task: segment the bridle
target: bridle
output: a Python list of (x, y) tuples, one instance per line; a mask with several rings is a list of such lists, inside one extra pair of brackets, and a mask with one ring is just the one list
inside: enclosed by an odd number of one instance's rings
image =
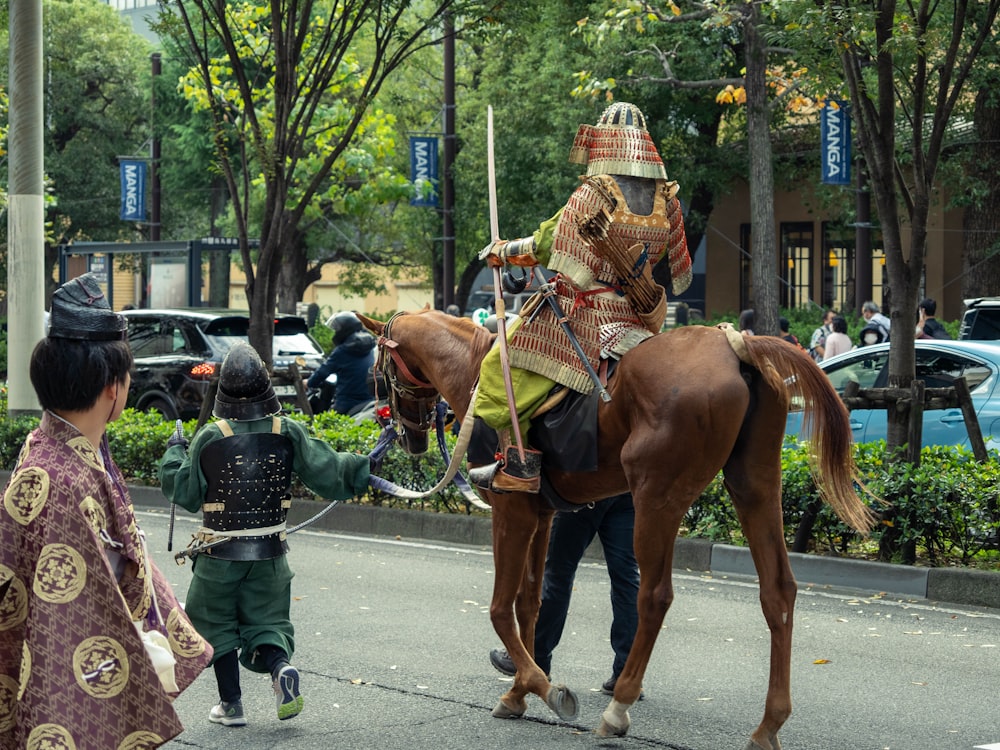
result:
[(406, 312), (398, 312), (389, 319), (377, 340), (378, 354), (376, 369), (381, 372), (388, 389), (388, 400), (393, 419), (404, 427), (416, 432), (426, 433), (434, 423), (436, 406), (440, 399), (440, 394), (434, 386), (412, 371), (398, 353), (398, 342), (392, 339), (391, 330), (393, 322)]
[(388, 435), (388, 447), (397, 437), (392, 421), (402, 425), (404, 449), (412, 455), (425, 452), (427, 448), (427, 435), (432, 426), (436, 428), (438, 448), (448, 468), (443, 476), (433, 488), (424, 492), (414, 492), (375, 475), (371, 477), (372, 487), (401, 498), (420, 499), (435, 494), (453, 481), (468, 502), (482, 509), (490, 509), (471, 488), (458, 469), (471, 438), (474, 412), (469, 411), (466, 416), (466, 429), (461, 429), (453, 458), (449, 456), (445, 440), (444, 413), (448, 408), (436, 387), (424, 380), (419, 372), (414, 373), (398, 353), (398, 342), (392, 339), (391, 328), (397, 317), (407, 313), (399, 312), (392, 316), (377, 339), (378, 355), (375, 368), (388, 388), (388, 398), (391, 420), (384, 428), (383, 435)]

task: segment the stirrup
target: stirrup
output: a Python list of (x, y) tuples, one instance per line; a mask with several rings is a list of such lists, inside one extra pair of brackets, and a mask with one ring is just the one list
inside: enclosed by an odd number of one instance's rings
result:
[(499, 460), (492, 463), (469, 469), (468, 474), (468, 478), (471, 484), (481, 489), (488, 491), (493, 491), (493, 480), (501, 465)]

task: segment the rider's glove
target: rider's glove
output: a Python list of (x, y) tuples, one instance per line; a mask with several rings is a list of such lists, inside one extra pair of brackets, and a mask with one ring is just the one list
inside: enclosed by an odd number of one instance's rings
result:
[(505, 249), (508, 241), (497, 239), (488, 244), (479, 254), (479, 260), (484, 260), (489, 267), (502, 267), (505, 262)]
[(508, 241), (504, 240), (495, 240), (485, 247), (479, 255), (479, 260), (485, 260), (489, 267), (500, 267), (506, 264), (529, 268), (537, 265), (539, 261), (535, 254), (535, 240), (533, 236)]

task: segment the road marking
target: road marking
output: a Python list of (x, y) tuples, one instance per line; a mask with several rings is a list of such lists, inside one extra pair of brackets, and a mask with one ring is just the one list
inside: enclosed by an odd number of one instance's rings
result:
[(1000, 750), (1000, 743), (992, 743), (994, 744), (975, 746), (975, 750)]

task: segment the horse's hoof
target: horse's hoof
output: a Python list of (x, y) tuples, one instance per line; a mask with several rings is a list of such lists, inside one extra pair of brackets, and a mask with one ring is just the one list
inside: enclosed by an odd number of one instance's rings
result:
[(501, 697), (492, 712), (492, 717), (503, 719), (518, 719), (524, 716), (527, 706), (526, 702), (521, 701), (519, 707), (515, 709), (510, 708)]
[(603, 737), (621, 737), (626, 735), (630, 727), (630, 717), (625, 704), (618, 704), (616, 701), (612, 700), (610, 705), (605, 710), (602, 715), (600, 724), (596, 731), (597, 735)]
[(775, 736), (773, 742), (766, 747), (763, 747), (752, 739), (751, 739), (743, 750), (781, 750), (781, 746), (776, 736)]
[(557, 715), (561, 719), (567, 721), (571, 721), (576, 719), (578, 715), (578, 702), (576, 694), (564, 685), (560, 684), (551, 686), (545, 698), (546, 703)]

